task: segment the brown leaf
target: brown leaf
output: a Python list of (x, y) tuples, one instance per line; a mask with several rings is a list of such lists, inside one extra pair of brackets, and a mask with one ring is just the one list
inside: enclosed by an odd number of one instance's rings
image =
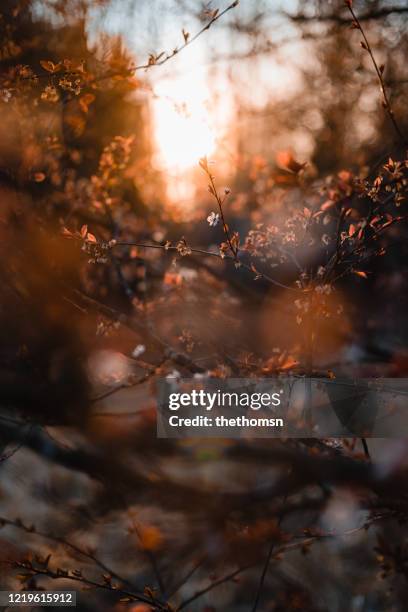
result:
[(33, 178), (36, 183), (40, 183), (44, 181), (46, 179), (46, 175), (42, 172), (38, 172), (36, 173), (35, 173)]
[(151, 525), (147, 525), (139, 527), (138, 532), (141, 547), (145, 550), (153, 551), (158, 549), (162, 546), (164, 538), (159, 528), (155, 526)]
[(40, 62), (41, 67), (48, 72), (52, 73), (53, 74), (58, 72), (62, 69), (61, 63), (55, 64), (53, 63), (55, 62), (42, 60)]
[(328, 210), (334, 206), (335, 202), (331, 200), (327, 200), (321, 205), (320, 209), (321, 211), (325, 211)]
[(80, 98), (79, 103), (81, 108), (84, 113), (87, 113), (90, 105), (94, 102), (95, 98), (95, 95), (91, 93), (86, 93)]
[(366, 272), (359, 270), (354, 270), (353, 273), (363, 278), (368, 278), (368, 276)]
[(307, 165), (307, 163), (300, 163), (296, 161), (293, 155), (290, 151), (280, 151), (276, 156), (276, 161), (279, 166), (295, 174), (297, 174), (304, 169)]

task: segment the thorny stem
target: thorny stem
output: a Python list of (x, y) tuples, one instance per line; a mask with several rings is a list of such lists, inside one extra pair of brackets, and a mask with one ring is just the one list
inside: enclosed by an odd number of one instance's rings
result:
[(363, 28), (352, 6), (352, 0), (345, 0), (345, 4), (353, 17), (353, 24), (355, 28), (359, 30), (363, 38), (364, 44), (362, 44), (363, 48), (368, 52), (378, 78), (383, 99), (383, 105), (388, 114), (396, 132), (404, 145), (406, 146), (408, 142), (400, 127), (399, 126), (394, 114), (387, 92), (383, 77), (383, 68), (378, 66), (378, 64), (375, 58), (370, 44)]

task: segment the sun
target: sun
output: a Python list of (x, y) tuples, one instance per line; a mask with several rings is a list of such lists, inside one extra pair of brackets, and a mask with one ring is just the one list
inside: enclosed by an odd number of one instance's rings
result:
[(198, 79), (179, 79), (173, 82), (168, 81), (161, 87), (154, 105), (154, 130), (159, 164), (168, 170), (176, 173), (184, 171), (197, 165), (199, 159), (205, 155), (209, 155), (214, 151), (216, 142), (215, 131), (211, 123), (211, 115), (208, 108), (209, 93), (204, 80)]

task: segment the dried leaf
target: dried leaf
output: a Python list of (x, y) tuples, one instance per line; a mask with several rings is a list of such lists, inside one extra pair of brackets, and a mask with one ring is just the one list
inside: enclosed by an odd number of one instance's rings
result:
[(80, 98), (79, 103), (81, 108), (84, 113), (87, 113), (89, 108), (90, 104), (92, 104), (95, 99), (95, 95), (91, 93), (86, 93)]
[(33, 178), (36, 183), (40, 183), (44, 181), (46, 179), (46, 175), (42, 172), (38, 172), (36, 173), (35, 173)]
[(282, 151), (277, 154), (276, 159), (277, 164), (281, 167), (293, 173), (293, 174), (297, 174), (303, 170), (307, 165), (307, 163), (300, 163), (296, 161), (293, 155), (290, 151)]
[(359, 270), (354, 270), (353, 273), (363, 278), (368, 278), (368, 276), (366, 272)]
[(159, 528), (155, 526), (151, 525), (147, 525), (139, 527), (138, 532), (141, 547), (145, 550), (153, 551), (158, 549), (162, 546), (164, 539), (163, 535)]
[(48, 72), (52, 73), (53, 74), (58, 72), (62, 69), (61, 63), (55, 64), (53, 63), (55, 62), (42, 60), (40, 62), (41, 67)]

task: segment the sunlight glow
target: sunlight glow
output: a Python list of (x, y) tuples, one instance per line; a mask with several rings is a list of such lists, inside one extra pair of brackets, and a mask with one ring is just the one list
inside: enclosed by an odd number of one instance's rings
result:
[(210, 96), (204, 79), (196, 77), (192, 79), (178, 79), (172, 82), (168, 81), (161, 87), (154, 105), (154, 116), (155, 136), (158, 152), (158, 163), (169, 171), (178, 172), (189, 169), (197, 165), (199, 158), (205, 155), (209, 155), (214, 151), (216, 142), (215, 131), (211, 124), (211, 118), (208, 108), (208, 100)]

